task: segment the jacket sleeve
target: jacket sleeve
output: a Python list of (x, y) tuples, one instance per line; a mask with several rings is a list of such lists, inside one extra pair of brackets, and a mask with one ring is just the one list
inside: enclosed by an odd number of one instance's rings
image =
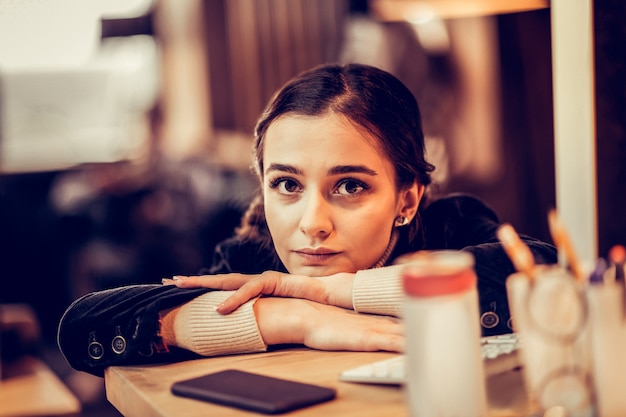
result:
[[(102, 376), (105, 368), (114, 365), (134, 365), (154, 363), (166, 363), (195, 357), (209, 353), (222, 352), (218, 345), (228, 336), (228, 332), (241, 332), (248, 328), (248, 342), (239, 345), (240, 349), (251, 351), (264, 350), (265, 346), (260, 338), (252, 310), (247, 311), (246, 316), (229, 315), (227, 323), (208, 320), (195, 320), (196, 326), (189, 326), (189, 333), (185, 339), (193, 342), (185, 349), (163, 346), (160, 335), (159, 312), (185, 304), (185, 312), (193, 318), (208, 305), (207, 301), (217, 297), (200, 297), (211, 289), (182, 289), (172, 286), (154, 285), (134, 285), (93, 292), (83, 296), (69, 306), (60, 321), (57, 337), (58, 346), (70, 365), (75, 369)], [(259, 273), (269, 269), (284, 270), (270, 250), (251, 243), (242, 242), (235, 237), (217, 245), (212, 266), (199, 273), (207, 274), (239, 272), (244, 273)], [(202, 345), (192, 341), (199, 338), (203, 339)]]
[[(510, 316), (506, 287), (506, 278), (516, 271), (512, 263), (498, 239), (496, 232), (501, 223), (494, 211), (478, 199), (470, 195), (456, 194), (433, 202), (425, 211), (423, 216), (425, 233), (426, 249), (455, 249), (470, 252), (474, 256), (476, 273), (478, 278), (478, 288), (481, 313), (480, 320), (484, 336), (512, 332), (514, 317)], [(557, 262), (557, 253), (554, 246), (531, 237), (522, 235), (521, 239), (528, 245), (537, 264), (549, 264)]]
[(145, 364), (176, 361), (197, 356), (185, 350), (174, 347), (166, 347), (161, 340), (159, 317), (160, 312), (187, 302), (211, 290), (203, 289), (181, 289), (174, 286), (156, 285), (133, 285), (90, 293), (74, 301), (66, 310), (59, 323), (57, 338), (59, 348), (70, 365), (75, 369), (102, 377), (105, 368), (112, 365)]

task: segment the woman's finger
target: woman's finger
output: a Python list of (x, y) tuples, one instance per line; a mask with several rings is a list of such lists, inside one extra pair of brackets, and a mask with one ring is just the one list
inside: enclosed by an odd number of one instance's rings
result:
[(217, 312), (221, 314), (228, 314), (249, 300), (260, 295), (271, 295), (281, 297), (301, 298), (322, 303), (327, 303), (327, 296), (324, 289), (324, 284), (320, 281), (310, 277), (286, 274), (273, 271), (267, 271), (248, 282), (244, 285), (217, 307)]
[(248, 282), (256, 277), (256, 275), (249, 275), (233, 273), (231, 274), (205, 275), (199, 276), (174, 276), (172, 279), (175, 285), (181, 288), (207, 288), (223, 290), (235, 290), (246, 284)]
[(217, 307), (216, 311), (221, 314), (229, 314), (243, 304), (260, 295), (271, 295), (283, 297), (301, 298), (319, 302), (325, 304), (329, 302), (325, 281), (305, 276), (291, 275), (275, 271), (266, 271), (259, 275), (250, 275), (234, 273), (228, 274), (193, 276), (176, 276), (171, 279), (162, 279), (163, 285), (175, 285), (180, 288), (209, 288), (217, 290), (237, 290)]
[(267, 279), (255, 279), (245, 284), (220, 304), (217, 306), (216, 311), (221, 314), (229, 314), (248, 301), (260, 295), (265, 294), (267, 295), (272, 294), (273, 290), (271, 283), (269, 283)]

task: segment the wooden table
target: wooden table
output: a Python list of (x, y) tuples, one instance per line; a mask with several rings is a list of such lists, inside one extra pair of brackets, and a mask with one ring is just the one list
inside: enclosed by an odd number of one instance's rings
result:
[(2, 371), (2, 379), (0, 383), (0, 417), (29, 417), (43, 416), (50, 417), (54, 416), (63, 417), (78, 416), (81, 411), (81, 406), (79, 401), (54, 373), (38, 358), (27, 356), (12, 364), (3, 364)]
[[(261, 415), (232, 408), (175, 396), (170, 391), (170, 386), (176, 381), (230, 368), (234, 368), (282, 378), (332, 387), (338, 391), (336, 400), (288, 413), (292, 416), (389, 417), (403, 417), (408, 415), (403, 388), (396, 386), (368, 385), (343, 382), (338, 379), (341, 371), (357, 366), (390, 357), (393, 353), (377, 352), (324, 352), (301, 348), (295, 348), (265, 353), (207, 358), (172, 364), (155, 366), (109, 367), (105, 373), (107, 399), (126, 417), (174, 416), (199, 417), (213, 416), (228, 417), (248, 417)], [(525, 416), (526, 398), (523, 392), (520, 371), (513, 371), (490, 378), (488, 385), (491, 409), (490, 416)]]

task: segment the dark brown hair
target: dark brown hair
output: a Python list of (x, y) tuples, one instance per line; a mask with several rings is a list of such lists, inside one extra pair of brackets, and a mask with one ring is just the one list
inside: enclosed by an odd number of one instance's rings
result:
[[(272, 98), (256, 125), (255, 132), (253, 167), (262, 183), (264, 137), (269, 126), (278, 118), (287, 114), (318, 116), (330, 111), (344, 116), (357, 126), (364, 128), (378, 140), (383, 150), (395, 169), (398, 191), (409, 187), (416, 181), (425, 186), (431, 183), (430, 173), (434, 170), (434, 166), (426, 161), (424, 139), (419, 108), (414, 96), (402, 82), (388, 72), (375, 67), (359, 64), (340, 65), (336, 64), (325, 64), (302, 73), (284, 85)], [(265, 221), (263, 203), (260, 195), (250, 206), (239, 231), (242, 237), (271, 239)], [(410, 224), (410, 236), (414, 236), (419, 226), (419, 215)]]

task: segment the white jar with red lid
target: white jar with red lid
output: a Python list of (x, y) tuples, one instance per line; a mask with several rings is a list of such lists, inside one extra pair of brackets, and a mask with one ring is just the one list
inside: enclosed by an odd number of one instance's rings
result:
[(481, 330), (479, 320), (477, 284), (473, 256), (466, 251), (423, 251), (403, 256), (397, 262), (404, 264), (402, 278), (405, 295), (404, 316), (406, 339), (407, 381), (406, 392), (411, 417), (482, 417), (487, 415), (487, 405), (484, 372), (481, 350)]

